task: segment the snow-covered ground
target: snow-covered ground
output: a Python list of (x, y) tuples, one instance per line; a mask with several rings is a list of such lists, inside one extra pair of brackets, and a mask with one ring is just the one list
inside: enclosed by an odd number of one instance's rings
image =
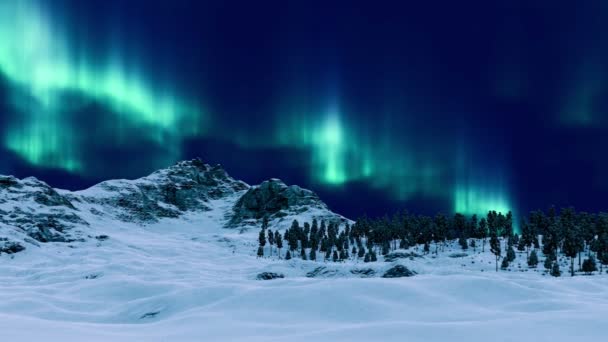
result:
[[(386, 279), (379, 276), (395, 263), (380, 262), (367, 264), (362, 262), (330, 263), (255, 257), (258, 230), (243, 232), (220, 228), (224, 209), (219, 202), (213, 211), (177, 219), (163, 219), (160, 223), (142, 226), (95, 216), (85, 217), (92, 225), (85, 230), (92, 236), (108, 235), (107, 239), (89, 239), (84, 242), (42, 244), (12, 256), (0, 255), (0, 336), (7, 341), (237, 341), (426, 341), (598, 341), (605, 335), (608, 312), (608, 276), (604, 275), (553, 278), (543, 274), (542, 261), (537, 270), (527, 270), (524, 253), (519, 253), (510, 271), (495, 272), (492, 254), (467, 251), (467, 256), (453, 257), (460, 250), (456, 243), (439, 254), (396, 261), (419, 273), (415, 277)], [(264, 271), (283, 273), (286, 278), (267, 281), (255, 280), (256, 275)], [(369, 266), (377, 273), (375, 277), (359, 278), (348, 271)], [(308, 278), (305, 274), (322, 265), (331, 270), (326, 277)], [(281, 222), (283, 228), (292, 222)]]

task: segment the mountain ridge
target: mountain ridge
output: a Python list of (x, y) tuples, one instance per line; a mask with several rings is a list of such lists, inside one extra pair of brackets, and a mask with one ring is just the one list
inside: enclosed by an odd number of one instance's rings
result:
[(298, 215), (311, 211), (316, 218), (332, 220), (348, 221), (343, 217), (330, 211), (326, 204), (313, 192), (295, 185), (289, 186), (275, 177), (254, 186), (233, 178), (219, 165), (211, 166), (198, 158), (178, 162), (166, 168), (157, 170), (146, 176), (135, 179), (114, 179), (104, 181), (82, 190), (72, 191), (57, 189), (34, 177), (19, 178), (0, 175), (0, 238), (4, 238), (5, 253), (15, 250), (7, 247), (11, 240), (21, 241), (32, 244), (51, 242), (83, 242), (89, 235), (86, 229), (96, 217), (135, 223), (143, 226), (158, 222), (164, 219), (180, 219), (188, 213), (203, 213), (212, 211), (219, 205), (224, 209), (222, 228), (236, 228), (245, 229), (259, 225), (264, 216), (276, 223), (294, 218)]

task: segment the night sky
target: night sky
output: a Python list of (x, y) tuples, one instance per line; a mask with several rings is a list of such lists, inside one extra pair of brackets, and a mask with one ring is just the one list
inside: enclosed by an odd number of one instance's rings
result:
[(180, 160), (199, 156), (209, 164), (222, 164), (231, 175), (252, 184), (274, 177), (312, 189), (336, 211), (354, 218), (365, 213), (375, 216), (403, 209), (426, 214), (457, 211), (467, 214), (512, 210), (516, 215), (547, 206), (575, 206), (578, 210), (595, 211), (608, 209), (608, 16), (608, 2), (604, 1), (332, 1), (150, 1), (8, 0), (0, 2), (0, 174), (38, 177), (59, 188), (80, 189), (109, 178), (136, 178)]

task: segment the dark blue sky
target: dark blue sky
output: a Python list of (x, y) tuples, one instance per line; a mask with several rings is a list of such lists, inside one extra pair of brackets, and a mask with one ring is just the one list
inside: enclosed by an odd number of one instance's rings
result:
[(177, 160), (199, 156), (209, 163), (222, 163), (230, 174), (253, 184), (274, 176), (315, 190), (335, 210), (353, 217), (363, 214), (378, 215), (405, 208), (426, 213), (460, 210), (470, 213), (494, 209), (524, 213), (532, 209), (568, 205), (590, 211), (606, 209), (608, 161), (603, 154), (608, 142), (607, 67), (608, 4), (603, 1), (381, 1), (369, 2), (341, 1), (65, 1), (39, 2), (33, 0), (18, 8), (9, 4), (0, 7), (13, 23), (0, 26), (0, 37), (13, 37), (15, 41), (0, 49), (0, 135), (0, 173), (38, 176), (55, 186), (77, 189), (107, 178), (140, 176)]

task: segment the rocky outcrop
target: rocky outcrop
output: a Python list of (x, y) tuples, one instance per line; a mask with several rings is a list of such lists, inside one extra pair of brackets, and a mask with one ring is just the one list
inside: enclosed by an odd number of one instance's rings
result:
[(259, 274), (256, 277), (257, 280), (268, 280), (284, 278), (285, 277), (283, 274), (271, 272), (263, 272)]
[(376, 274), (375, 270), (374, 270), (370, 268), (364, 268), (362, 269), (353, 269), (349, 272), (351, 272), (351, 274), (356, 275), (362, 278), (367, 278), (372, 277)]
[(288, 186), (279, 179), (271, 179), (256, 186), (251, 187), (236, 203), (233, 208), (233, 216), (230, 223), (234, 225), (251, 220), (259, 220), (266, 216), (270, 219), (282, 218), (291, 215), (297, 215), (310, 210), (315, 209), (323, 213), (328, 214), (326, 218), (336, 220), (345, 220), (341, 216), (331, 213), (327, 207), (314, 192), (295, 185)]
[(422, 256), (414, 252), (394, 252), (384, 256), (384, 261), (387, 262), (393, 262), (399, 259), (406, 259), (414, 260), (414, 258), (422, 258)]
[(19, 202), (23, 203), (31, 200), (36, 203), (44, 206), (63, 207), (71, 209), (75, 209), (71, 202), (66, 197), (61, 195), (47, 184), (33, 177), (30, 177), (20, 180), (12, 176), (6, 176), (0, 175), (0, 203), (6, 203), (10, 201)]
[[(249, 186), (245, 183), (231, 178), (219, 165), (213, 166), (203, 163), (199, 158), (188, 161), (182, 161), (166, 169), (159, 170), (148, 176), (134, 180), (115, 180), (103, 182), (91, 188), (77, 193), (84, 202), (98, 205), (104, 208), (105, 213), (118, 216), (122, 221), (134, 221), (142, 223), (157, 222), (160, 218), (177, 217), (188, 211), (206, 211), (210, 209), (208, 201), (226, 198), (247, 190)], [(98, 214), (103, 213), (98, 210)]]
[(12, 254), (20, 252), (26, 249), (25, 248), (25, 247), (20, 244), (16, 242), (10, 241), (9, 242), (7, 238), (0, 238), (0, 255), (4, 253), (7, 254)]
[(0, 223), (13, 227), (26, 234), (30, 237), (40, 242), (60, 242), (73, 241), (79, 239), (79, 232), (74, 230), (75, 227), (88, 226), (87, 222), (80, 217), (78, 211), (67, 197), (43, 182), (31, 177), (20, 180), (11, 176), (0, 176)]
[(417, 273), (415, 272), (410, 270), (406, 267), (402, 265), (396, 265), (388, 270), (384, 273), (383, 278), (390, 278), (409, 277), (413, 276)]
[(204, 212), (212, 209), (219, 210), (227, 227), (245, 227), (267, 216), (271, 219), (280, 218), (290, 219), (289, 215), (298, 215), (311, 210), (318, 219), (344, 220), (344, 218), (331, 212), (314, 192), (295, 186), (288, 186), (276, 178), (253, 187), (229, 176), (220, 165), (211, 166), (197, 159), (177, 163), (167, 168), (159, 170), (145, 177), (133, 180), (112, 180), (103, 182), (85, 190), (72, 192), (54, 189), (45, 183), (31, 177), (20, 180), (12, 176), (0, 176), (0, 225), (0, 234), (5, 229), (21, 234), (23, 239), (29, 239), (28, 243), (65, 242), (81, 241), (89, 236), (84, 231), (94, 216), (127, 222), (133, 222), (144, 225), (157, 222), (164, 218), (178, 218), (188, 213)]

